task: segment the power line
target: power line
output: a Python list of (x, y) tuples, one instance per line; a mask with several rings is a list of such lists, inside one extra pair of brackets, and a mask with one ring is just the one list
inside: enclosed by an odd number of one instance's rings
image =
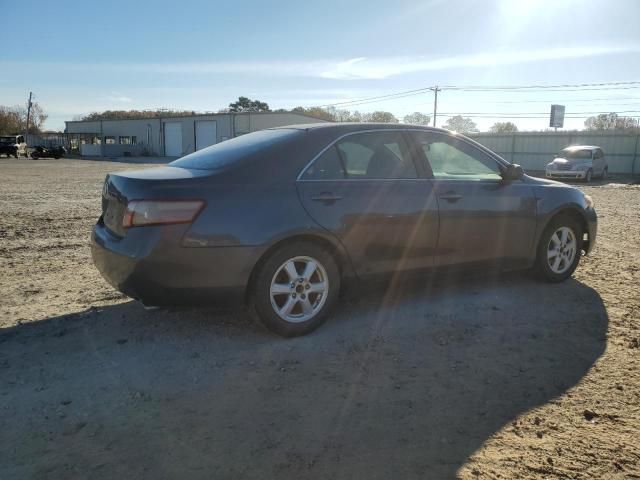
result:
[[(456, 86), (452, 85), (441, 87), (437, 87), (441, 90), (448, 90), (472, 92), (493, 92), (528, 93), (538, 90), (550, 92), (591, 91), (627, 90), (640, 88), (640, 81), (633, 81), (631, 82), (616, 82), (594, 83), (550, 85), (531, 85), (509, 86)], [(367, 97), (322, 105), (318, 108), (337, 107), (343, 107), (360, 105), (421, 94), (432, 91), (434, 87), (424, 87), (424, 88), (402, 91), (379, 96)]]
[[(640, 97), (611, 97), (609, 98), (599, 98), (589, 99), (585, 98), (581, 99), (563, 99), (560, 101), (567, 103), (584, 103), (607, 102), (607, 104), (614, 104), (613, 100), (617, 105), (619, 101), (634, 100), (636, 102), (625, 102), (621, 105), (640, 103)], [(510, 104), (533, 103), (543, 103), (548, 104), (550, 100), (523, 100), (495, 101), (474, 101), (474, 103), (491, 104)], [(451, 99), (447, 102), (452, 103), (461, 102), (468, 103), (468, 100), (460, 99), (461, 100)]]
[(524, 89), (531, 90), (563, 89), (568, 88), (575, 88), (579, 89), (593, 87), (611, 87), (615, 88), (634, 85), (640, 86), (640, 81), (631, 81), (627, 82), (614, 82), (592, 83), (570, 84), (548, 85), (525, 85), (485, 86), (481, 85), (471, 86), (444, 86), (443, 89), (454, 90), (480, 90), (484, 91), (503, 90), (520, 90)]
[[(447, 115), (451, 116), (460, 115), (466, 115), (470, 116), (479, 115), (543, 115), (549, 116), (549, 112), (449, 112), (447, 113), (441, 113), (441, 115)], [(634, 114), (640, 113), (640, 110), (625, 110), (627, 111), (607, 112), (600, 111), (590, 112), (571, 112), (576, 115), (580, 114), (586, 114), (590, 115), (605, 114), (613, 113), (618, 114)]]

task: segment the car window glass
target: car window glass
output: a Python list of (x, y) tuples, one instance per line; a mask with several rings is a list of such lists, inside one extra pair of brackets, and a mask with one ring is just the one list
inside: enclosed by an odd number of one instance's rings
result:
[(306, 169), (301, 179), (312, 180), (329, 180), (344, 179), (345, 176), (340, 157), (334, 144), (332, 145)]
[(347, 179), (390, 179), (417, 178), (417, 173), (411, 157), (407, 154), (403, 141), (401, 132), (371, 132), (349, 136), (337, 143), (337, 149), (345, 169)]
[(501, 180), (501, 173), (497, 163), (482, 152), (456, 139), (449, 139), (439, 135), (418, 135), (418, 141), (423, 150), (435, 178), (465, 180)]

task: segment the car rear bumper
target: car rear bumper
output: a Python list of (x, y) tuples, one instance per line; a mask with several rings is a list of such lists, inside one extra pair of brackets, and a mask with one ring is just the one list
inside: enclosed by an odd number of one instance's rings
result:
[(92, 231), (91, 242), (93, 262), (107, 282), (123, 293), (148, 305), (159, 306), (175, 306), (211, 304), (235, 304), (243, 301), (252, 269), (263, 252), (260, 247), (233, 247), (189, 248), (179, 245), (185, 229), (183, 225), (156, 227), (146, 227), (131, 229), (123, 239), (112, 234), (99, 222)]

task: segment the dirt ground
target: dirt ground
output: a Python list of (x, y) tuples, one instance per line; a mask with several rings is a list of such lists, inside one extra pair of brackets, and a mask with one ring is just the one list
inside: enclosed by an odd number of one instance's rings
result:
[(93, 267), (88, 244), (89, 232), (99, 214), (101, 185), (106, 172), (135, 167), (120, 163), (76, 160), (36, 161), (1, 159), (0, 170), (0, 478), (149, 478), (239, 479), (290, 478), (435, 479), (446, 478), (522, 478), (621, 479), (640, 478), (640, 187), (614, 182), (582, 188), (594, 197), (600, 220), (597, 250), (583, 261), (572, 279), (558, 286), (540, 283), (523, 274), (448, 277), (396, 285), (386, 291), (367, 289), (345, 299), (325, 327), (304, 338), (285, 340), (270, 335), (240, 312), (194, 311), (148, 311), (109, 288)]

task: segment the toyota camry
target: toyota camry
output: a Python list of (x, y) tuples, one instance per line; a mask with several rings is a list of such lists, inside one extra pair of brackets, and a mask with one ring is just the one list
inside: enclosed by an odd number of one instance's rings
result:
[(495, 263), (505, 270), (532, 269), (544, 280), (557, 283), (571, 277), (583, 253), (588, 254), (595, 244), (597, 220), (592, 199), (577, 188), (525, 175), (522, 169), (470, 139), (442, 129), (402, 125), (325, 123), (262, 130), (223, 142), (178, 159), (167, 166), (108, 174), (102, 192), (102, 214), (92, 232), (93, 261), (108, 282), (129, 296), (151, 306), (189, 305), (234, 300), (248, 304), (270, 330), (286, 337), (309, 333), (329, 317), (344, 281), (419, 272), (435, 275), (450, 267), (480, 267)]

